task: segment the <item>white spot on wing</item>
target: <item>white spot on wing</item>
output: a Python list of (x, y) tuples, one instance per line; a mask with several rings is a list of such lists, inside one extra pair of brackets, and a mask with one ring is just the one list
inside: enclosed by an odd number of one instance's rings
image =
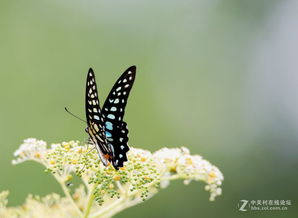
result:
[(111, 110), (112, 111), (116, 111), (118, 109), (115, 107), (111, 107), (110, 111)]
[(99, 116), (98, 115), (94, 115), (94, 119), (99, 120)]
[(115, 116), (112, 114), (108, 114), (107, 118), (108, 117), (110, 119), (115, 119)]

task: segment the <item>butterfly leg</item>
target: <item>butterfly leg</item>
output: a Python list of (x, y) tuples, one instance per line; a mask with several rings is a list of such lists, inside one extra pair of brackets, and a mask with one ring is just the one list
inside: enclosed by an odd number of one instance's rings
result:
[(94, 150), (95, 148), (96, 150), (96, 146), (94, 145), (92, 149), (91, 149), (85, 154), (88, 154)]
[[(94, 144), (93, 148), (92, 148), (84, 155), (86, 159), (86, 155), (93, 151), (93, 150), (97, 148), (96, 147)], [(86, 164), (84, 164), (84, 165), (80, 170), (78, 174), (79, 176), (85, 168), (86, 166)], [(89, 149), (89, 145), (91, 144), (87, 144), (87, 151)], [(80, 158), (81, 160), (81, 156), (80, 154)]]

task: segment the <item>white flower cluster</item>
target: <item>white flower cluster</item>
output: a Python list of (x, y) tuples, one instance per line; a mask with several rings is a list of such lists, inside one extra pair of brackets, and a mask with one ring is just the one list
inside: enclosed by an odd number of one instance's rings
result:
[(207, 183), (205, 189), (211, 192), (210, 199), (212, 202), (216, 196), (221, 195), (222, 191), (220, 187), (222, 183), (223, 179), (223, 175), (218, 168), (213, 165), (208, 161), (203, 159), (200, 155), (191, 155), (188, 149), (184, 147), (181, 148), (163, 148), (155, 152), (153, 155), (159, 163), (161, 161), (161, 166), (165, 168), (165, 174), (171, 174), (168, 178), (165, 176), (164, 180), (168, 181), (172, 178), (177, 178), (184, 179), (184, 184), (189, 184), (192, 180), (199, 181), (203, 181)]
[[(216, 196), (221, 194), (221, 185), (223, 180), (223, 176), (219, 169), (198, 155), (191, 155), (188, 149), (184, 147), (180, 148), (163, 148), (153, 153), (146, 150), (131, 147), (128, 153), (128, 160), (123, 167), (117, 171), (110, 165), (106, 167), (100, 162), (97, 152), (86, 145), (81, 145), (75, 141), (65, 142), (57, 144), (53, 144), (47, 148), (46, 142), (31, 138), (26, 140), (15, 153), (16, 159), (12, 161), (14, 165), (27, 160), (37, 161), (45, 166), (48, 172), (52, 173), (61, 186), (64, 192), (66, 197), (60, 199), (63, 204), (69, 204), (69, 208), (74, 208), (74, 213), (80, 216), (91, 217), (101, 216), (106, 217), (110, 217), (124, 209), (140, 203), (156, 194), (160, 188), (164, 188), (168, 186), (171, 180), (181, 179), (184, 180), (184, 184), (188, 184), (192, 181), (202, 181), (206, 183), (205, 189), (210, 192), (210, 200), (214, 200)], [(78, 175), (81, 179), (82, 185), (76, 189), (68, 187), (74, 175)]]
[[(51, 194), (44, 197), (34, 196), (30, 195), (26, 198), (25, 202), (22, 206), (18, 207), (1, 207), (1, 194), (3, 197), (7, 197), (9, 191), (5, 191), (0, 194), (0, 217), (7, 218), (20, 218), (18, 217), (25, 218), (54, 218), (52, 217), (59, 218), (70, 218), (77, 217), (77, 213), (69, 202), (67, 198), (62, 198), (57, 194)], [(5, 198), (6, 203), (8, 198)]]
[(46, 142), (42, 141), (43, 140), (38, 140), (34, 138), (29, 138), (23, 141), (25, 142), (14, 152), (14, 156), (18, 159), (13, 160), (12, 162), (13, 164), (17, 164), (23, 162), (27, 160), (42, 160), (42, 156), (47, 152), (47, 147)]

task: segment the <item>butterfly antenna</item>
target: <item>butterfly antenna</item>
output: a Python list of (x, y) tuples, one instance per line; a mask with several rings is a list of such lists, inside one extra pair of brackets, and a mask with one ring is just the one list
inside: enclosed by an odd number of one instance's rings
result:
[(71, 112), (65, 107), (65, 111), (74, 117), (85, 123), (88, 123), (86, 121), (75, 115)]

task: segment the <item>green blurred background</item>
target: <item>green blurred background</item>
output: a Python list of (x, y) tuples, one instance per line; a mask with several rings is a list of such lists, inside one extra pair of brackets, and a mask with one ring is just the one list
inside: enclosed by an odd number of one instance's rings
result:
[[(207, 0), (163, 1), (121, 0), (115, 1), (101, 0), (83, 1), (71, 0), (31, 1), (0, 0), (0, 75), (1, 117), (0, 190), (10, 189), (10, 206), (21, 204), (29, 193), (44, 195), (51, 192), (62, 192), (51, 176), (42, 172), (42, 167), (30, 162), (15, 166), (11, 165), (13, 153), (25, 138), (34, 137), (45, 140), (50, 143), (66, 140), (78, 140), (83, 141), (87, 138), (82, 123), (65, 113), (64, 107), (68, 106), (74, 113), (84, 117), (84, 103), (85, 79), (88, 68), (92, 66), (95, 71), (101, 99), (105, 98), (116, 79), (128, 66), (137, 65), (137, 78), (128, 103), (126, 117), (130, 131), (130, 145), (154, 151), (162, 147), (188, 146), (194, 154), (198, 153), (220, 168), (224, 175), (223, 194), (214, 202), (208, 202), (209, 196), (202, 183), (192, 183), (186, 187), (179, 180), (145, 203), (129, 209), (115, 217), (134, 217), (295, 217), (298, 212), (297, 170), (298, 166), (298, 101), (297, 97), (298, 85), (297, 62), (298, 40), (298, 2), (287, 0)], [(292, 204), (287, 211), (239, 212), (237, 206), (240, 199), (291, 200)]]

